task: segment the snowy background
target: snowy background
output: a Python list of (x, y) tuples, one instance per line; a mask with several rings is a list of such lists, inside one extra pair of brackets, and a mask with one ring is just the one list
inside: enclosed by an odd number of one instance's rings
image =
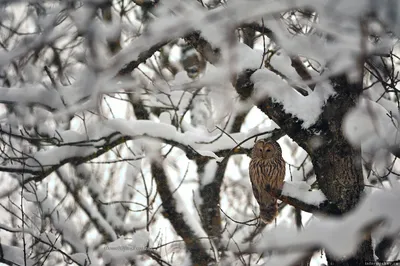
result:
[[(191, 1), (170, 0), (155, 2), (147, 0), (19, 1), (1, 0), (0, 5), (0, 179), (0, 262), (6, 265), (204, 265), (292, 265), (307, 258), (313, 266), (327, 264), (325, 253), (336, 259), (352, 258), (363, 239), (371, 236), (375, 260), (394, 261), (399, 259), (400, 202), (399, 125), (400, 120), (398, 87), (400, 19), (398, 1), (320, 1), (313, 0), (271, 1), (267, 0)], [(315, 149), (338, 140), (325, 134), (323, 125), (334, 128), (336, 114), (342, 115), (338, 130), (359, 154), (364, 188), (358, 206), (341, 216), (332, 215), (325, 207), (333, 204), (320, 188), (312, 156), (304, 148)], [(256, 138), (273, 138), (280, 143), (286, 163), (286, 182), (280, 197), (280, 213), (275, 222), (266, 226), (258, 222), (258, 205), (252, 193), (248, 170), (250, 152)], [(341, 76), (350, 84), (357, 84), (363, 88), (353, 99), (355, 105), (345, 109), (337, 109), (328, 104), (344, 95), (335, 82)], [(301, 138), (303, 133), (312, 138), (304, 144), (289, 136)], [(273, 119), (278, 111), (286, 115), (284, 121)], [(239, 83), (243, 73), (248, 73), (245, 85)], [(293, 122), (298, 132), (287, 131)], [(250, 84), (252, 89), (240, 90)]]

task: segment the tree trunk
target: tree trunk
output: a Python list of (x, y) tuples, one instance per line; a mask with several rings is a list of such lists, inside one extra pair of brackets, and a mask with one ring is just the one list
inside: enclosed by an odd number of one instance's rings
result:
[[(203, 202), (200, 206), (200, 210), (202, 218), (201, 221), (203, 227), (207, 233), (214, 241), (218, 247), (221, 236), (222, 228), (221, 218), (221, 214), (219, 206), (220, 200), (220, 192), (222, 184), (228, 161), (227, 160), (218, 165), (214, 175), (213, 181), (210, 183), (200, 187), (200, 195)], [(247, 115), (247, 112), (240, 114), (236, 115), (233, 122), (231, 130), (228, 132), (233, 133), (240, 132), (241, 127)], [(202, 179), (204, 178), (204, 173), (205, 167), (209, 160), (205, 160), (202, 158), (196, 161), (198, 166), (198, 170), (199, 178)], [(201, 185), (203, 180), (200, 180)]]
[(151, 166), (151, 171), (157, 186), (157, 191), (159, 194), (162, 201), (163, 211), (164, 217), (168, 218), (171, 224), (176, 232), (182, 239), (184, 241), (188, 251), (190, 252), (191, 258), (193, 265), (207, 265), (215, 260), (210, 256), (205, 248), (202, 244), (201, 241), (187, 222), (183, 214), (178, 211), (177, 203), (170, 188), (168, 183), (168, 179), (161, 162), (152, 161)]
[[(362, 84), (358, 83), (354, 84), (347, 83), (346, 77), (342, 76), (331, 80), (334, 88), (338, 94), (333, 98), (329, 100), (317, 125), (321, 132), (322, 145), (310, 152), (319, 187), (330, 201), (336, 205), (343, 214), (353, 209), (358, 203), (362, 195), (364, 188), (364, 182), (362, 168), (361, 149), (352, 147), (347, 141), (343, 135), (342, 126), (343, 119), (349, 110), (355, 106), (360, 94), (362, 90)], [(337, 260), (327, 255), (328, 265), (366, 265), (366, 262), (374, 261), (371, 239), (369, 235), (361, 244), (357, 252), (352, 258), (345, 260)]]
[[(327, 198), (339, 208), (342, 213), (346, 213), (357, 205), (363, 192), (363, 179), (361, 167), (361, 161), (360, 150), (352, 148), (349, 144), (343, 141), (332, 141), (331, 143), (327, 143), (312, 156), (312, 160), (317, 177), (319, 187), (323, 191)], [(371, 239), (369, 236), (360, 246), (356, 254), (348, 260), (338, 260), (327, 255), (328, 265), (335, 266), (367, 265), (367, 262), (374, 261)]]
[[(362, 91), (362, 82), (354, 83), (349, 83), (345, 75), (342, 75), (337, 77), (331, 78), (331, 83), (337, 94), (329, 99), (324, 107), (321, 115), (313, 127), (306, 129), (302, 128), (302, 121), (286, 112), (281, 104), (275, 102), (270, 98), (266, 98), (258, 103), (258, 108), (266, 114), (290, 137), (304, 149), (310, 155), (314, 168), (318, 184), (320, 188), (330, 202), (336, 205), (342, 215), (343, 214), (353, 209), (358, 203), (363, 192), (364, 184), (361, 163), (361, 149), (352, 147), (343, 136), (342, 127), (343, 118), (349, 110), (354, 107)], [(333, 258), (327, 254), (328, 264), (341, 266), (350, 265), (365, 265), (367, 262), (374, 261), (370, 236), (362, 242), (354, 257), (344, 260)], [(254, 84), (249, 80), (255, 70), (247, 70), (240, 74), (235, 85), (237, 91), (243, 99), (247, 99), (252, 93)]]

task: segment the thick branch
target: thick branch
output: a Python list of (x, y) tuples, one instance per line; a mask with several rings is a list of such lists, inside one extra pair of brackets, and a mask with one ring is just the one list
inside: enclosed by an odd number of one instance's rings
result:
[[(220, 200), (220, 192), (228, 161), (229, 160), (225, 160), (217, 166), (211, 183), (203, 184), (204, 180), (201, 179), (204, 178), (205, 170), (206, 165), (211, 161), (209, 160), (201, 160), (197, 161), (198, 169), (198, 173), (200, 180), (200, 189), (199, 191), (202, 199), (202, 203), (200, 205), (200, 209), (202, 217), (201, 221), (204, 228), (209, 236), (215, 237), (215, 241), (217, 242), (221, 236), (222, 229), (221, 218), (221, 214), (219, 206)], [(234, 121), (232, 125), (231, 132), (232, 133), (240, 132), (241, 127), (248, 113), (244, 113), (235, 115)], [(229, 153), (226, 157), (230, 157)]]
[(318, 204), (310, 204), (303, 201), (294, 197), (289, 196), (284, 193), (282, 195), (282, 190), (278, 189), (274, 189), (268, 185), (265, 188), (268, 193), (269, 193), (283, 202), (284, 202), (297, 208), (301, 209), (303, 211), (312, 213), (317, 212), (332, 214), (340, 214), (340, 212), (338, 208), (333, 204), (326, 200)]
[(186, 223), (184, 215), (177, 210), (177, 204), (171, 191), (168, 183), (168, 179), (162, 166), (161, 163), (153, 161), (151, 165), (151, 171), (157, 185), (157, 190), (160, 196), (161, 197), (164, 215), (169, 220), (172, 225), (174, 229), (178, 234), (182, 238), (191, 254), (192, 261), (194, 265), (206, 265), (214, 260), (210, 256), (206, 251), (204, 246), (200, 243), (199, 238), (188, 224)]
[[(274, 102), (272, 98), (268, 97), (262, 99), (258, 99), (258, 108), (262, 111), (271, 119), (280, 126), (282, 130), (301, 146), (307, 151), (309, 150), (306, 145), (310, 137), (312, 136), (310, 132), (302, 128), (302, 121), (292, 115), (285, 112), (283, 107), (281, 104)], [(254, 85), (250, 78), (255, 71), (255, 70), (248, 69), (239, 74), (235, 86), (236, 90), (243, 100), (250, 98), (252, 94), (254, 89)]]

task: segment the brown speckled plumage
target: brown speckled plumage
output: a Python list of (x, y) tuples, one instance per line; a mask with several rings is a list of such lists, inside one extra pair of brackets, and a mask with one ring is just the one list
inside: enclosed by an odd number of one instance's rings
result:
[(250, 163), (249, 170), (250, 178), (252, 183), (253, 193), (260, 207), (260, 218), (266, 223), (270, 223), (274, 220), (278, 213), (277, 199), (268, 193), (265, 188), (268, 183), (273, 189), (282, 189), (285, 175), (285, 162), (282, 156), (282, 151), (280, 145), (275, 141), (260, 140), (255, 143), (252, 152), (252, 159)]

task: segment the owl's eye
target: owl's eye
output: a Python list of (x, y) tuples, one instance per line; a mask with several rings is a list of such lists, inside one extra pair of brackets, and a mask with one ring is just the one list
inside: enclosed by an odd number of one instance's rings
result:
[(264, 150), (261, 148), (258, 150), (261, 152)]
[(268, 149), (265, 150), (268, 152), (270, 152), (272, 150), (268, 148)]

